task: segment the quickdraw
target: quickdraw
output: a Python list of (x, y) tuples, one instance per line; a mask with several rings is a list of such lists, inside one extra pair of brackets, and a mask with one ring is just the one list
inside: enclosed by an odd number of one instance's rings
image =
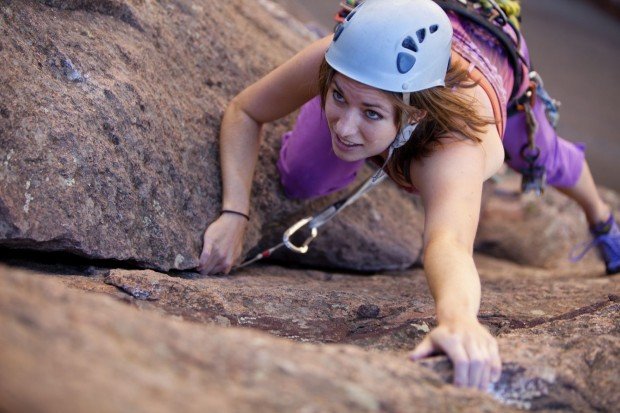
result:
[[(345, 208), (353, 203), (366, 193), (384, 180), (388, 176), (384, 174), (373, 174), (349, 196), (327, 207), (315, 215), (303, 218), (291, 226), (283, 233), (282, 242), (270, 248), (259, 253), (252, 258), (247, 260), (234, 268), (239, 269), (247, 266), (257, 261), (268, 257), (281, 248), (285, 247), (294, 252), (302, 254), (307, 253), (310, 244), (319, 234), (318, 229), (331, 220)], [(296, 245), (292, 240), (293, 236), (306, 227), (310, 230), (309, 234), (300, 245)]]
[(545, 110), (546, 116), (553, 128), (556, 129), (559, 119), (559, 110), (560, 102), (551, 98), (544, 88), (544, 84), (539, 74), (535, 71), (531, 71), (529, 75), (530, 84), (524, 95), (516, 101), (514, 106), (508, 113), (513, 114), (518, 111), (525, 112), (528, 141), (520, 150), (520, 154), (527, 164), (525, 168), (521, 169), (522, 179), (521, 188), (524, 193), (532, 191), (539, 196), (544, 193), (546, 178), (546, 171), (544, 165), (535, 165), (541, 153), (540, 148), (536, 145), (535, 138), (538, 128), (538, 124), (534, 115), (533, 110), (538, 97), (545, 106)]
[(538, 124), (533, 112), (533, 107), (535, 103), (537, 86), (535, 81), (531, 80), (528, 89), (522, 99), (518, 100), (516, 106), (518, 111), (524, 111), (526, 115), (526, 125), (528, 138), (528, 142), (521, 148), (520, 155), (528, 165), (520, 171), (522, 175), (521, 190), (525, 193), (529, 191), (533, 191), (539, 196), (544, 193), (544, 189), (546, 173), (544, 166), (536, 164), (541, 152), (540, 148), (535, 144), (535, 136), (538, 129)]

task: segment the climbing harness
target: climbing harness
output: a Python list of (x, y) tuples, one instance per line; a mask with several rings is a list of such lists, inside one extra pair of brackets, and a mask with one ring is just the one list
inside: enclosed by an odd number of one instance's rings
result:
[[(380, 175), (374, 174), (357, 188), (347, 197), (327, 207), (315, 215), (303, 218), (294, 224), (285, 231), (282, 238), (282, 242), (264, 251), (259, 253), (254, 257), (245, 261), (234, 268), (239, 269), (247, 266), (257, 261), (271, 256), (274, 252), (282, 247), (285, 247), (297, 253), (304, 254), (308, 251), (309, 245), (318, 235), (318, 229), (331, 220), (345, 208), (353, 203), (385, 179), (388, 175)], [(296, 245), (292, 240), (293, 236), (306, 227), (309, 229), (310, 233), (300, 245)]]

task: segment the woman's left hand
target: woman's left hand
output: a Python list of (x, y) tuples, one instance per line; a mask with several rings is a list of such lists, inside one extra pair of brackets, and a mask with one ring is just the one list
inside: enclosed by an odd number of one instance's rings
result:
[(481, 390), (486, 390), (491, 382), (499, 380), (501, 372), (501, 362), (496, 339), (476, 319), (463, 321), (451, 322), (441, 324), (431, 331), (415, 349), (408, 355), (413, 361), (418, 360), (440, 352), (446, 353), (454, 365), (454, 385), (465, 387), (476, 387)]

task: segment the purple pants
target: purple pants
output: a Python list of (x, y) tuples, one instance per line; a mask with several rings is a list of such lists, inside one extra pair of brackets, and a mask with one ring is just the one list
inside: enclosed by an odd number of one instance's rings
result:
[[(339, 159), (332, 150), (331, 137), (327, 124), (325, 115), (320, 106), (320, 98), (316, 97), (308, 102), (302, 107), (293, 130), (284, 134), (278, 164), (281, 182), (288, 196), (294, 198), (310, 198), (328, 194), (344, 187), (352, 182), (364, 161), (349, 162)], [(545, 166), (547, 173), (547, 184), (557, 187), (572, 187), (580, 177), (584, 162), (584, 152), (583, 147), (560, 138), (547, 120), (542, 102), (538, 101), (534, 107), (534, 112), (539, 125), (535, 139), (541, 152), (536, 164)], [(527, 134), (525, 114), (520, 112), (508, 119), (503, 143), (508, 156), (507, 164), (517, 171), (527, 166), (520, 154), (520, 150), (527, 142)]]

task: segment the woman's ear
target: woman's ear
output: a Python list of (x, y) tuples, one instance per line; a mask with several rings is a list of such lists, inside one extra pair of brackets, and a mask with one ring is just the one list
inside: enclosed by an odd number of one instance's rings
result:
[(411, 108), (410, 113), (408, 120), (409, 123), (412, 124), (418, 123), (427, 116), (428, 112), (426, 110), (415, 108)]

